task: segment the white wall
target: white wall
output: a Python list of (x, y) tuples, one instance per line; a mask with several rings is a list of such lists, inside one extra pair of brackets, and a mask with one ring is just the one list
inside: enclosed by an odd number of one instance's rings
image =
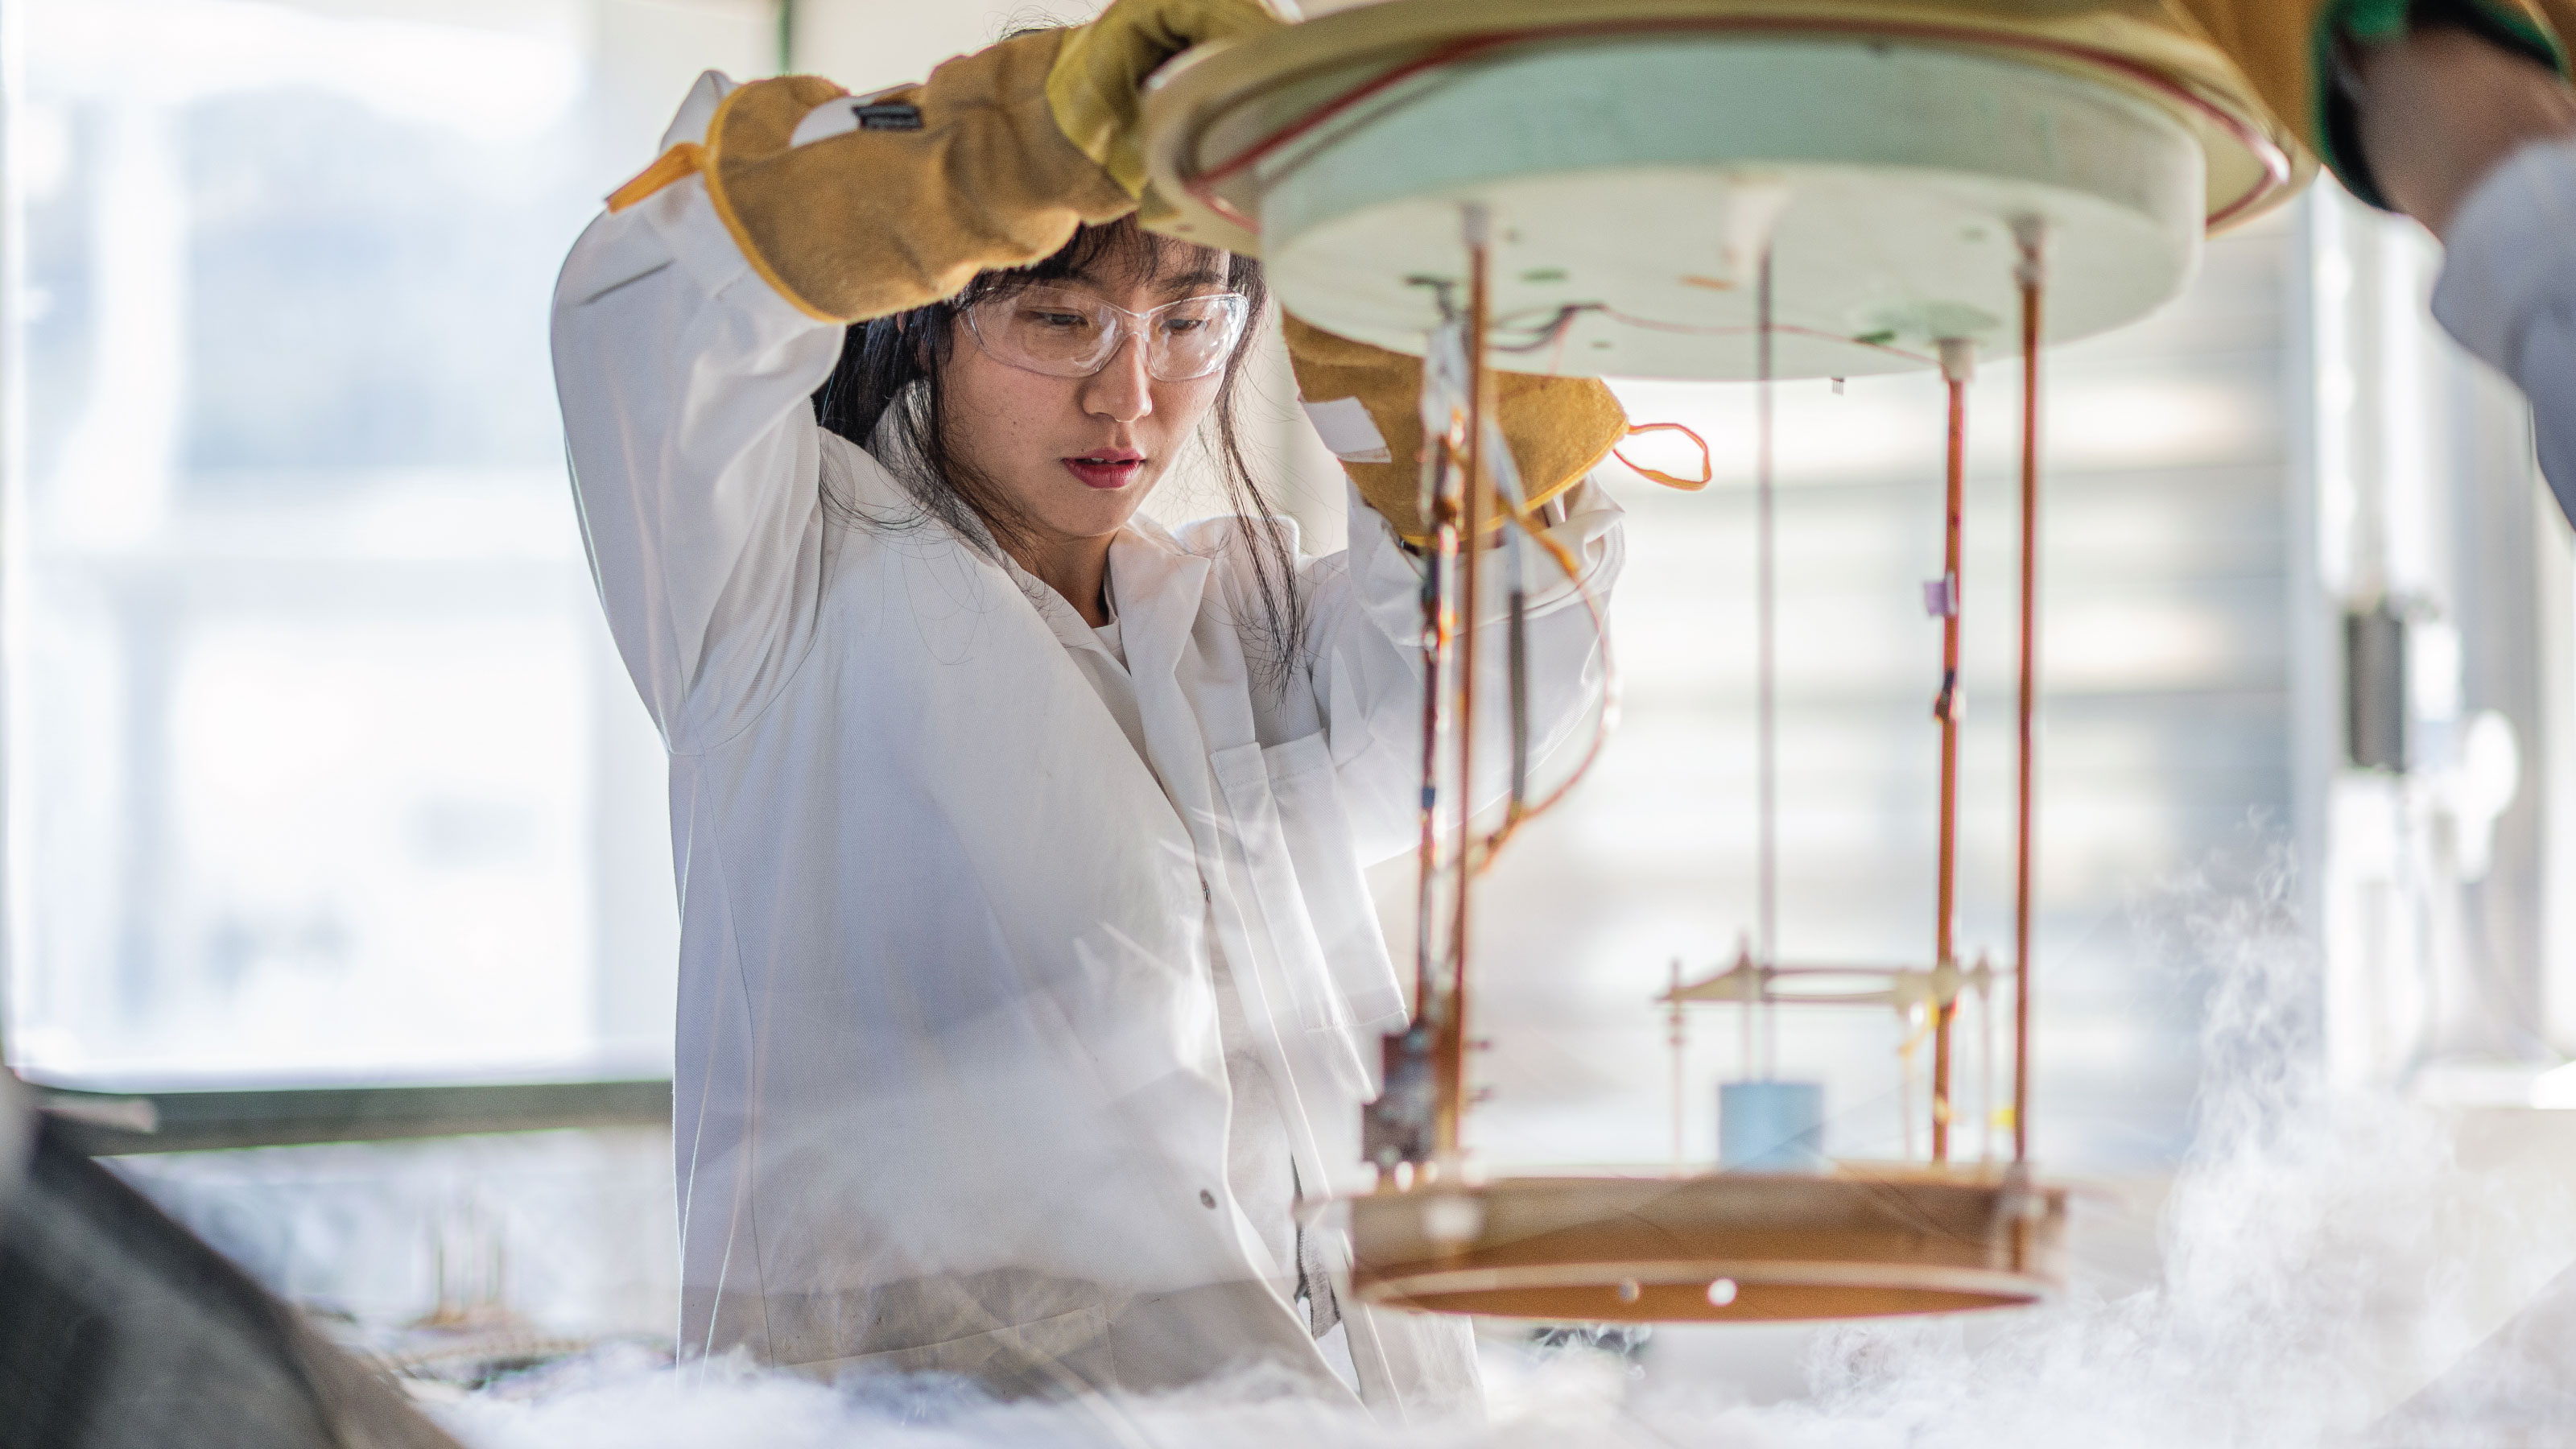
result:
[(2449, 1090), (2424, 1075), (2504, 1065), (2547, 1066), (2576, 1039), (2576, 998), (2567, 964), (2576, 948), (2564, 884), (2569, 874), (2568, 531), (2532, 465), (2527, 408), (2506, 382), (2456, 348), (2426, 310), (2441, 253), (2418, 225), (2368, 210), (2327, 184), (2303, 201), (2311, 397), (2312, 578), (2296, 608), (2335, 617), (2385, 604), (2407, 621), (2405, 772), (2353, 770), (2345, 759), (2340, 639), (2301, 640), (2316, 655), (2307, 688), (2335, 718), (2299, 751), (2304, 782), (2320, 806), (2309, 843), (2318, 935), (2324, 952), (2326, 1056), (2339, 1084)]
[(1012, 3), (999, 0), (793, 0), (789, 26), (794, 70), (822, 75), (860, 93), (921, 79), (942, 60), (987, 46), (1007, 30), (1020, 26), (1076, 22), (1100, 8), (1087, 0), (1057, 0), (1050, 4)]

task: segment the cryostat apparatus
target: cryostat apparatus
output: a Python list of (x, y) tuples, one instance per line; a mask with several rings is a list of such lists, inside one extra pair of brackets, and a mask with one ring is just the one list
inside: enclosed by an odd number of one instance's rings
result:
[[(2066, 1192), (2035, 1175), (2029, 1155), (2033, 856), (2040, 408), (2045, 350), (2137, 321), (2176, 296), (2195, 272), (2204, 234), (2277, 205), (2311, 165), (2224, 58), (2194, 37), (2140, 15), (1867, 0), (1387, 0), (1190, 52), (1154, 76), (1146, 104), (1149, 226), (1262, 257), (1286, 307), (1330, 332), (1423, 357), (1425, 712), (1416, 1015), (1384, 1045), (1384, 1091), (1362, 1123), (1378, 1189), (1331, 1206), (1349, 1215), (1353, 1290), (1363, 1301), (1439, 1312), (1592, 1322), (1849, 1317), (2026, 1306), (2063, 1289)], [(1738, 381), (1756, 386), (1759, 915), (1732, 966), (1663, 995), (1677, 1055), (1689, 1011), (1732, 1012), (1743, 1039), (1744, 1079), (1724, 1086), (1716, 1170), (1626, 1174), (1472, 1174), (1460, 1146), (1475, 984), (1471, 908), (1479, 875), (1518, 828), (1564, 792), (1536, 792), (1520, 695), (1520, 594), (1552, 558), (1493, 416), (1497, 372)], [(1941, 761), (1935, 914), (1918, 960), (1868, 964), (1778, 956), (1772, 384), (1909, 371), (1939, 372), (1949, 387), (1948, 434), (1921, 440), (1947, 457), (1946, 572), (1924, 590), (1944, 643), (1927, 742)], [(1960, 578), (1967, 393), (1986, 361), (2018, 363), (2020, 423), (2015, 933), (2010, 959), (1960, 959), (1952, 922), (1958, 881), (1960, 616), (1994, 598)], [(1820, 1088), (1776, 1079), (1770, 1042), (1784, 1011), (1887, 1012), (1905, 1081), (1926, 1080), (1904, 1111), (1927, 1148), (1898, 1162), (1835, 1161), (1824, 1152)]]

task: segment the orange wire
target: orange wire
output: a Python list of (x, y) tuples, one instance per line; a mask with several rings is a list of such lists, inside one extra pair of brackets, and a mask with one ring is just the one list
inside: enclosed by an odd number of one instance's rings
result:
[(1572, 552), (1533, 523), (1534, 509), (1508, 508), (1508, 517), (1556, 563), (1574, 589), (1591, 621), (1603, 661), (1604, 687), (1600, 716), (1587, 749), (1569, 776), (1536, 804), (1520, 804), (1506, 812), (1505, 821), (1479, 843), (1476, 858), (1466, 864), (1473, 873), (1482, 874), (1523, 824), (1557, 807), (1588, 774), (1605, 747), (1616, 720), (1617, 674), (1606, 624), (1606, 613), (1596, 593), (1585, 582), (1582, 567)]

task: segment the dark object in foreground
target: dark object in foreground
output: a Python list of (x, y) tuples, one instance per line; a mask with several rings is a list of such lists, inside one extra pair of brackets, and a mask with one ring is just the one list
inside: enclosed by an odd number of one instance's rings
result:
[(0, 1076), (0, 1449), (435, 1449), (460, 1449), (392, 1387), (314, 1331), (296, 1313), (122, 1182), (77, 1151), (52, 1121), (25, 1111), (14, 1082)]

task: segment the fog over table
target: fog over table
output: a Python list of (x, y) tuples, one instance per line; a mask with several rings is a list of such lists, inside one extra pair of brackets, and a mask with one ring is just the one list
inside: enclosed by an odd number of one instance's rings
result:
[(1827, 1326), (1807, 1339), (1804, 1400), (1754, 1405), (1725, 1371), (1728, 1328), (1648, 1342), (1633, 1366), (1604, 1351), (1488, 1346), (1489, 1422), (1390, 1427), (1327, 1413), (1253, 1377), (1184, 1394), (1061, 1405), (995, 1404), (953, 1380), (879, 1377), (826, 1386), (725, 1362), (671, 1369), (606, 1353), (437, 1407), (439, 1418), (476, 1449), (787, 1449), (847, 1445), (1465, 1445), (1916, 1446), (2489, 1445), (2564, 1442), (2576, 1413), (2547, 1323), (2576, 1288), (2557, 1279), (2576, 1256), (2569, 1190), (2548, 1175), (2546, 1145), (2514, 1147), (2487, 1122), (2323, 1087), (2317, 1053), (2312, 952), (2295, 940), (2277, 882), (2268, 896), (2218, 901), (2186, 885), (2143, 911), (2207, 972), (2208, 1003), (2194, 1145), (2164, 1202), (2158, 1229), (2161, 1269), (2148, 1287), (2114, 1295), (2082, 1285), (2062, 1303), (2029, 1313)]

